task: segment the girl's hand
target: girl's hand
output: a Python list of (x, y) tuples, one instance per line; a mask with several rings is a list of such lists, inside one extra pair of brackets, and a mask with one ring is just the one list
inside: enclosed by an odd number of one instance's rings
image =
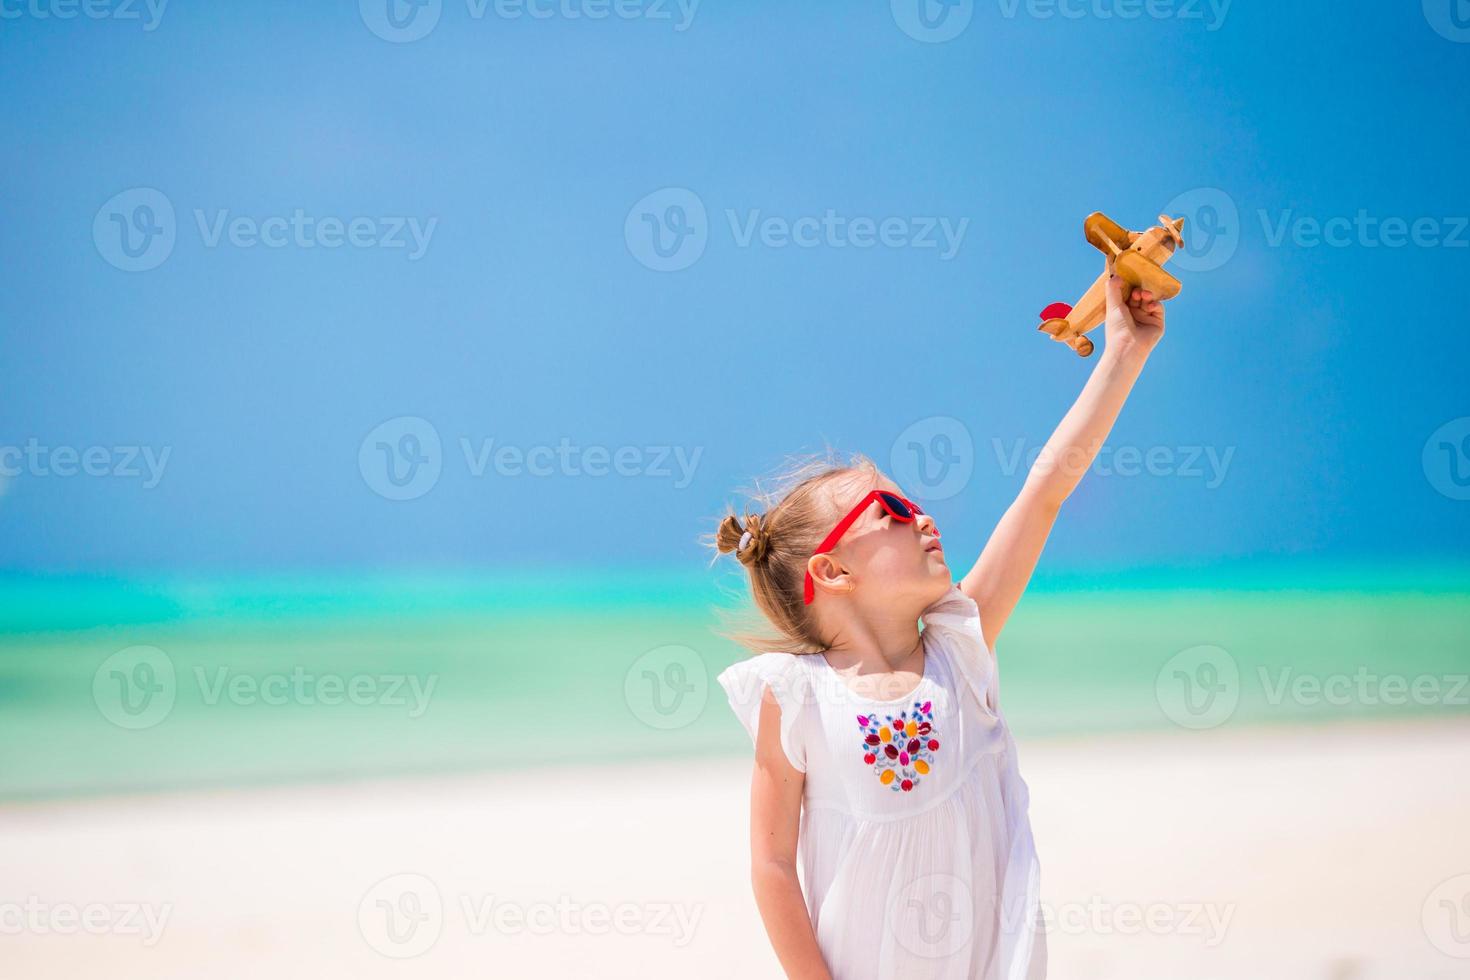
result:
[(1107, 262), (1106, 304), (1105, 333), (1107, 348), (1134, 348), (1146, 354), (1154, 348), (1164, 333), (1164, 306), (1148, 290), (1129, 286), (1115, 273), (1113, 257), (1109, 256)]

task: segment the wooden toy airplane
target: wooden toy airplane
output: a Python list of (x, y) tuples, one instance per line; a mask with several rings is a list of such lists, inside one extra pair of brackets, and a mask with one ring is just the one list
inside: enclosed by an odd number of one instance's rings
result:
[[(1183, 247), (1182, 230), (1185, 218), (1170, 219), (1167, 215), (1159, 215), (1160, 224), (1140, 233), (1126, 230), (1100, 212), (1095, 212), (1084, 221), (1084, 238), (1106, 255), (1113, 256), (1116, 273), (1131, 287), (1140, 287), (1153, 293), (1155, 299), (1165, 301), (1177, 296), (1182, 287), (1177, 279), (1162, 268), (1178, 247)], [(1073, 307), (1063, 303), (1053, 303), (1040, 312), (1042, 322), (1039, 329), (1071, 347), (1082, 357), (1090, 356), (1095, 345), (1083, 335), (1104, 322), (1106, 314), (1106, 269)]]

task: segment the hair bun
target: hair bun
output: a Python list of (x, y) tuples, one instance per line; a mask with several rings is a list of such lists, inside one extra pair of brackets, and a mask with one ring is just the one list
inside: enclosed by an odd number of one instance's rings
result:
[(769, 541), (769, 534), (762, 525), (762, 516), (757, 514), (747, 516), (745, 529), (737, 546), (736, 554), (743, 563), (749, 564), (759, 561), (766, 555)]
[(720, 553), (734, 552), (743, 564), (750, 565), (764, 558), (768, 551), (769, 536), (762, 524), (762, 517), (758, 514), (747, 514), (742, 528), (741, 519), (733, 514), (726, 517), (719, 526), (716, 543)]

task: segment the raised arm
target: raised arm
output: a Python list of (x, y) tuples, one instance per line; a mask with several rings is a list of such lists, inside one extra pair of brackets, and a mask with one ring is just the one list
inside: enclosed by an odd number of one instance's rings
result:
[(780, 706), (768, 687), (763, 694), (756, 740), (755, 761), (751, 793), (751, 877), (757, 905), (774, 950), (787, 976), (804, 980), (832, 980), (819, 949), (795, 868), (805, 774), (789, 762), (780, 742)]
[[(991, 648), (1025, 589), (1062, 505), (1096, 457), (1149, 355), (1164, 332), (1164, 307), (1146, 290), (1132, 289), (1126, 303), (1123, 294), (1126, 285), (1114, 274), (1107, 282), (1107, 310), (1104, 351), (1081, 393), (1045, 445), (1017, 497), (1004, 514), (972, 569), (961, 579), (960, 589), (978, 604), (986, 645)], [(1107, 260), (1109, 274), (1113, 272), (1113, 259)]]

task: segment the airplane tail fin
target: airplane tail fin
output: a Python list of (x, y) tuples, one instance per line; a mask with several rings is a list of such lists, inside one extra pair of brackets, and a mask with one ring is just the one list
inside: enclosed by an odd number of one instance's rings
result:
[(1069, 325), (1066, 318), (1071, 314), (1073, 308), (1065, 303), (1058, 302), (1049, 305), (1040, 312), (1042, 324), (1037, 328), (1055, 337), (1062, 333)]

